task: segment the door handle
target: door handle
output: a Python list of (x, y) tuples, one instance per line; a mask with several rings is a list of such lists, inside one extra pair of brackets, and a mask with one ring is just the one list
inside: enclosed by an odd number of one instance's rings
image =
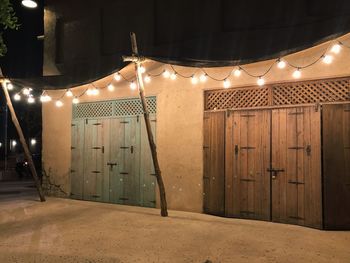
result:
[(267, 171), (271, 173), (271, 177), (272, 179), (276, 179), (277, 176), (279, 172), (282, 172), (286, 171), (284, 169), (268, 168), (267, 167)]
[(118, 164), (116, 162), (112, 163), (114, 162), (107, 162), (108, 163), (106, 164), (110, 166), (110, 170), (113, 170), (113, 166), (116, 166)]

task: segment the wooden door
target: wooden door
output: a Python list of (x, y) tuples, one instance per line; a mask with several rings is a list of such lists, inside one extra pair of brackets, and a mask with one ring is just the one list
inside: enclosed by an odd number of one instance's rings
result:
[[(146, 129), (145, 122), (143, 116), (140, 116), (141, 124), (141, 146), (140, 144), (141, 149), (140, 172), (140, 195), (142, 206), (149, 207), (156, 207), (156, 195), (155, 197), (156, 189), (156, 180), (153, 162)], [(156, 130), (156, 117), (155, 113), (150, 115), (151, 126), (154, 137), (154, 141), (156, 142), (156, 136), (155, 138)]]
[(84, 170), (84, 120), (73, 120), (71, 126), (71, 131), (72, 135), (71, 140), (71, 168), (70, 172), (71, 176), (71, 191), (70, 196), (75, 199), (83, 199)]
[(235, 217), (270, 220), (270, 177), (267, 169), (270, 163), (270, 111), (266, 110), (254, 111), (235, 111), (229, 112), (226, 121), (226, 171), (225, 208), (227, 216)]
[(121, 163), (121, 170), (119, 173), (121, 177), (121, 181), (123, 185), (123, 196), (119, 198), (124, 204), (133, 205), (141, 205), (140, 200), (140, 174), (139, 170), (140, 166), (140, 117), (125, 117), (121, 123), (124, 125), (124, 144), (119, 148), (122, 153), (123, 159)]
[(103, 128), (103, 121), (94, 119), (86, 119), (85, 126), (84, 135), (84, 182), (83, 199), (88, 200), (99, 201), (103, 200), (102, 194), (103, 184), (103, 165), (104, 161)]
[(205, 213), (217, 215), (224, 215), (224, 208), (225, 196), (224, 192), (225, 188), (225, 119), (225, 112), (204, 112), (204, 144), (203, 148), (204, 152), (204, 171), (203, 184), (204, 190), (203, 195), (203, 209)]
[(350, 104), (346, 104), (342, 105), (323, 105), (322, 114), (323, 122), (323, 164), (324, 200), (324, 227), (327, 229), (350, 229)]
[(322, 226), (321, 203), (321, 171), (320, 126), (320, 111), (315, 109), (315, 107), (305, 107), (301, 108), (277, 109), (272, 111), (272, 152), (271, 168), (272, 188), (272, 220), (276, 222), (280, 222), (296, 224), (319, 228)]

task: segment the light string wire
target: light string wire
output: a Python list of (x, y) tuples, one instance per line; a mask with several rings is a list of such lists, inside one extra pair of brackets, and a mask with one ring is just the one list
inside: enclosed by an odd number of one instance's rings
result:
[[(179, 76), (185, 79), (195, 78), (196, 74), (200, 71), (204, 77), (208, 77), (210, 79), (214, 81), (222, 82), (228, 80), (236, 70), (244, 72), (247, 75), (253, 78), (257, 78), (259, 79), (265, 77), (271, 71), (274, 66), (281, 61), (284, 61), (288, 66), (297, 70), (303, 70), (308, 68), (316, 64), (328, 54), (333, 46), (336, 45), (350, 49), (350, 45), (345, 42), (348, 40), (342, 40), (342, 41), (335, 39), (329, 43), (320, 56), (316, 57), (316, 59), (308, 64), (304, 65), (297, 65), (282, 57), (275, 59), (267, 69), (261, 74), (254, 74), (250, 72), (246, 69), (244, 65), (240, 65), (234, 66), (223, 78), (218, 78), (208, 73), (208, 71), (204, 68), (196, 68), (192, 74), (186, 75), (182, 73), (171, 64), (165, 64), (160, 72), (154, 73), (150, 72), (144, 73), (148, 77), (159, 77), (163, 75), (168, 74), (167, 78), (174, 74), (175, 76)], [(119, 71), (112, 75), (110, 80), (108, 81), (107, 85), (99, 87), (93, 82), (89, 83), (85, 89), (80, 93), (78, 95), (74, 95), (74, 92), (70, 88), (63, 90), (61, 95), (54, 98), (51, 97), (50, 98), (48, 90), (43, 90), (41, 96), (49, 96), (51, 101), (61, 101), (66, 95), (69, 90), (73, 93), (72, 98), (78, 99), (83, 96), (87, 94), (91, 88), (97, 90), (97, 96), (99, 91), (107, 88), (108, 86), (113, 85), (114, 81), (124, 80), (126, 82), (130, 84), (134, 83), (136, 79), (135, 77), (131, 78), (127, 78), (127, 77)], [(25, 90), (29, 88), (21, 88), (21, 90), (14, 95), (18, 95), (23, 94), (24, 89)], [(115, 80), (115, 75), (119, 75), (119, 79)], [(34, 96), (30, 93), (25, 96), (32, 97)], [(172, 72), (168, 71), (169, 66)], [(294, 55), (295, 54), (290, 54), (287, 56)], [(33, 89), (28, 89), (30, 91)]]

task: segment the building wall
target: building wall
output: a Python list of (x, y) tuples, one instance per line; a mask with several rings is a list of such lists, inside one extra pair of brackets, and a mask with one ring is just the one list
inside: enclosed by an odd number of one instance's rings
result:
[[(222, 83), (209, 80), (203, 84), (192, 85), (189, 79), (178, 78), (173, 81), (161, 76), (153, 79), (150, 83), (146, 85), (146, 95), (157, 95), (157, 143), (160, 165), (164, 179), (167, 195), (169, 209), (202, 212), (202, 191), (203, 161), (202, 157), (204, 90), (222, 88)], [(43, 104), (43, 161), (45, 170), (56, 184), (60, 184), (69, 193), (70, 147), (72, 106), (69, 98), (63, 98), (64, 106), (59, 109), (51, 102)], [(301, 80), (306, 80), (350, 76), (350, 49), (343, 48), (340, 54), (334, 56), (334, 60), (331, 65), (327, 65), (320, 61), (310, 68), (303, 70)], [(106, 89), (101, 90), (100, 95), (95, 97), (82, 96), (80, 101), (99, 101), (138, 96), (137, 91), (131, 91), (127, 82), (114, 83), (116, 88), (114, 92), (110, 92)], [(291, 63), (299, 65), (307, 65), (321, 55), (327, 48), (330, 43), (325, 43), (319, 46), (285, 57)], [(275, 64), (265, 79), (266, 84), (295, 81), (292, 77), (292, 68), (278, 69)], [(230, 77), (232, 87), (252, 86), (256, 85), (256, 79), (243, 74), (238, 78)], [(269, 60), (244, 66), (252, 74), (262, 74), (274, 61)], [(160, 72), (165, 68), (171, 71), (170, 66), (150, 61), (145, 63), (146, 69), (154, 74)], [(231, 71), (232, 67), (206, 69), (209, 73), (217, 78), (223, 78)], [(199, 74), (199, 69), (175, 66), (176, 70), (180, 73), (189, 76), (195, 73)], [(134, 67), (130, 65), (120, 71), (128, 78), (134, 78)], [(111, 80), (113, 76), (109, 76), (94, 83), (97, 87), (105, 87)], [(89, 86), (85, 85), (72, 89), (74, 94), (80, 94)], [(62, 96), (64, 90), (48, 91), (53, 98)], [(349, 43), (350, 34), (343, 37), (345, 43)]]

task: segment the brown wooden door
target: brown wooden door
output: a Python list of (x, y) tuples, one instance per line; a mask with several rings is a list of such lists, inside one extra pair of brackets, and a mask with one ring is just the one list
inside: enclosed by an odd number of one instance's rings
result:
[(313, 107), (305, 107), (301, 108), (277, 109), (272, 111), (272, 150), (271, 171), (272, 185), (272, 220), (278, 222), (289, 223), (319, 228), (322, 228), (321, 197), (321, 171), (320, 126), (320, 112)]
[(217, 215), (224, 215), (224, 198), (225, 154), (225, 112), (206, 112), (204, 115), (204, 144), (203, 149), (204, 153), (204, 157), (203, 196), (203, 209), (205, 213)]
[(266, 110), (254, 111), (232, 111), (227, 115), (226, 124), (226, 171), (225, 176), (226, 180), (225, 199), (225, 208), (226, 216), (268, 220), (270, 220), (270, 177), (267, 169), (270, 163), (270, 111)]
[(324, 205), (324, 227), (327, 229), (350, 229), (350, 104), (345, 105), (323, 105), (322, 114), (323, 122), (323, 159)]

